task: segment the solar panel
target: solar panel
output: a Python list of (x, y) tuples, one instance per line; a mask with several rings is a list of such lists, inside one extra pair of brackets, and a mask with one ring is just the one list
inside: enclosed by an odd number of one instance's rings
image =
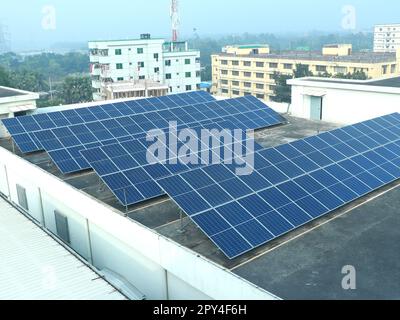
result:
[(4, 119), (2, 121), (17, 145), (23, 153), (29, 153), (39, 151), (43, 149), (41, 145), (32, 134), (39, 131), (64, 127), (74, 125), (85, 124), (98, 121), (118, 118), (147, 112), (191, 105), (195, 103), (216, 101), (211, 95), (202, 91), (197, 91), (188, 93), (123, 102), (112, 104), (106, 104), (98, 106), (89, 107), (35, 115)]
[[(165, 166), (159, 163), (149, 164), (146, 154), (152, 142), (148, 142), (145, 138), (123, 142), (115, 145), (104, 146), (81, 151), (82, 156), (95, 171), (123, 205), (132, 205), (161, 196), (165, 194), (155, 181), (164, 177), (175, 175), (179, 173), (192, 170), (194, 168), (205, 166), (202, 162), (204, 158), (203, 151), (210, 151), (215, 157), (219, 154), (223, 155), (224, 160), (228, 160), (239, 155), (234, 155), (234, 149), (235, 143), (248, 146), (245, 131), (237, 140), (225, 141), (224, 148), (229, 151), (225, 157), (220, 151), (220, 145), (213, 148), (201, 143), (197, 138), (201, 136), (201, 129), (211, 129), (222, 130), (226, 128), (226, 121), (216, 122), (209, 124), (199, 124), (191, 129), (196, 134), (192, 136), (192, 142), (196, 139), (199, 150), (191, 150), (190, 154), (186, 153), (183, 156), (176, 153), (184, 143), (179, 141), (176, 145), (171, 142), (171, 136), (168, 137), (167, 145), (165, 145), (166, 153), (169, 165)], [(184, 165), (183, 158), (188, 159), (189, 155), (191, 158), (191, 164)], [(262, 149), (259, 145), (255, 144), (255, 149)], [(193, 158), (199, 161), (195, 164)], [(208, 157), (206, 161), (211, 161)], [(179, 139), (175, 136), (177, 142)]]
[[(274, 148), (257, 151), (255, 157), (254, 172), (248, 176), (236, 176), (234, 166), (219, 164), (209, 167), (201, 168), (158, 180), (160, 186), (231, 260), (251, 250), (335, 210), (400, 178), (400, 114), (397, 113), (332, 131)], [(244, 184), (247, 188), (240, 188)]]
[[(168, 121), (177, 121), (178, 129), (187, 128), (194, 128), (199, 125), (203, 126), (209, 123), (219, 122), (227, 129), (256, 129), (280, 124), (286, 120), (277, 113), (252, 96), (224, 101), (192, 105), (188, 107), (178, 107), (167, 110), (150, 112), (131, 116), (105, 120), (36, 132), (32, 134), (36, 141), (40, 141), (42, 146), (62, 172), (66, 174), (90, 169), (90, 166), (76, 150), (86, 150), (95, 147), (116, 144), (133, 139), (140, 139), (145, 137), (151, 129), (168, 129), (170, 124)], [(222, 107), (229, 111), (223, 115), (219, 115)], [(66, 157), (59, 165), (61, 151)], [(244, 116), (243, 121), (239, 120), (240, 116)]]

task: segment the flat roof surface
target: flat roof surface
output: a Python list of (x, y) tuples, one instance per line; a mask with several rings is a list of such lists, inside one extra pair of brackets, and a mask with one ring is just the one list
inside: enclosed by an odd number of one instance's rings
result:
[(345, 84), (357, 85), (376, 86), (385, 87), (400, 88), (400, 77), (393, 77), (393, 78), (371, 81), (370, 80), (364, 81), (350, 81), (352, 80), (345, 81), (341, 80), (343, 81), (332, 79), (325, 79), (317, 78), (319, 79), (307, 78), (303, 80), (305, 81), (318, 82), (324, 83), (322, 82), (340, 84), (347, 85)]
[[(396, 270), (400, 270), (400, 251), (397, 242), (400, 234), (400, 189), (388, 190), (400, 184), (399, 182), (366, 196), (307, 225), (233, 260), (229, 260), (185, 214), (181, 214), (179, 207), (166, 196), (130, 207), (126, 210), (100, 181), (96, 174), (89, 171), (70, 176), (63, 176), (54, 165), (45, 152), (28, 155), (19, 155), (29, 161), (109, 206), (131, 219), (188, 248), (260, 287), (280, 297), (287, 299), (341, 298), (346, 299), (400, 298), (400, 277)], [(284, 115), (288, 120), (288, 124), (256, 132), (256, 141), (265, 147), (280, 145), (337, 128), (340, 125), (317, 121), (306, 120)], [(346, 265), (352, 265), (358, 269), (358, 290), (350, 292), (341, 289), (342, 269)], [(12, 151), (11, 141), (2, 139), (0, 145)], [(385, 195), (378, 196), (386, 191)]]
[(291, 51), (289, 52), (262, 54), (238, 55), (230, 53), (218, 53), (217, 55), (224, 57), (237, 57), (260, 58), (288, 60), (319, 61), (338, 62), (363, 63), (375, 63), (396, 62), (396, 53), (386, 53), (364, 52), (354, 52), (349, 56), (336, 56), (322, 55), (322, 53), (318, 51)]
[(0, 251), (1, 255), (0, 270), (0, 300), (127, 300), (124, 296), (76, 257), (21, 213), (0, 197)]
[(14, 90), (12, 90), (7, 88), (0, 87), (0, 98), (4, 98), (8, 97), (19, 96), (25, 95), (24, 93)]

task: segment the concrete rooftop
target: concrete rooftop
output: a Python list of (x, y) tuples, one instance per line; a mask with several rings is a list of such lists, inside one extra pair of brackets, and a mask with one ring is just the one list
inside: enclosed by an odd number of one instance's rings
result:
[(20, 91), (8, 89), (9, 88), (0, 87), (0, 98), (6, 98), (11, 97), (24, 95), (24, 93), (20, 92)]
[(357, 63), (383, 63), (396, 62), (396, 53), (385, 53), (363, 52), (354, 52), (348, 56), (336, 56), (324, 55), (318, 51), (287, 51), (287, 52), (264, 54), (239, 55), (228, 53), (221, 53), (215, 54), (221, 57), (236, 57), (259, 58), (263, 58), (281, 60), (285, 60), (312, 61), (342, 62)]
[[(166, 196), (127, 208), (122, 207), (112, 193), (100, 181), (97, 175), (90, 171), (70, 176), (63, 176), (44, 152), (28, 155), (22, 155), (17, 151), (18, 155), (63, 180), (67, 183), (117, 210), (121, 214), (146, 226), (182, 245), (200, 254), (214, 262), (280, 297), (289, 299), (318, 298), (334, 299), (375, 298), (400, 298), (400, 271), (396, 272), (400, 263), (400, 249), (396, 241), (400, 233), (400, 216), (397, 209), (400, 205), (400, 188), (390, 190), (400, 184), (396, 183), (382, 189), (280, 238), (233, 260), (229, 260), (180, 210), (175, 203)], [(284, 116), (288, 119), (288, 124), (256, 132), (256, 141), (265, 147), (276, 146), (337, 128), (339, 125)], [(357, 291), (348, 292), (341, 289), (341, 268), (346, 265), (354, 265), (359, 272), (359, 287)], [(0, 145), (12, 151), (11, 140), (0, 140)]]

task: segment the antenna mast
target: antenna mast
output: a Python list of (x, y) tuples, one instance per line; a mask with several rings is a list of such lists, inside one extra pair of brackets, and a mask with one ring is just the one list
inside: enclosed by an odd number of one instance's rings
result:
[(172, 41), (174, 42), (178, 41), (178, 37), (180, 22), (178, 4), (178, 0), (171, 0), (171, 10), (170, 14), (172, 25)]

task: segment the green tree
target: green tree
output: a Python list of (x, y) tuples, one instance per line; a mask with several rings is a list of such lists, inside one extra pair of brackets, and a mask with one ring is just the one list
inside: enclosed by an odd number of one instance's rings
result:
[(334, 78), (344, 79), (361, 80), (367, 80), (368, 78), (367, 74), (363, 71), (356, 71), (352, 73), (348, 73), (346, 74), (340, 73), (335, 75)]
[(276, 84), (274, 87), (274, 96), (270, 97), (273, 101), (278, 102), (291, 103), (291, 87), (287, 84), (287, 80), (292, 79), (292, 76), (275, 72), (273, 76), (274, 79)]
[(39, 92), (48, 91), (48, 85), (43, 75), (35, 71), (22, 70), (18, 72), (13, 73), (12, 77), (13, 87), (23, 90), (35, 92)]
[(309, 66), (307, 65), (300, 64), (296, 64), (296, 68), (294, 71), (294, 77), (296, 78), (300, 78), (313, 76), (313, 73), (309, 70)]
[(65, 104), (70, 104), (88, 102), (92, 101), (92, 88), (91, 79), (89, 76), (75, 75), (70, 76), (66, 77), (61, 86), (61, 97)]
[(12, 80), (10, 76), (10, 75), (6, 69), (1, 66), (0, 67), (0, 86), (12, 87)]

